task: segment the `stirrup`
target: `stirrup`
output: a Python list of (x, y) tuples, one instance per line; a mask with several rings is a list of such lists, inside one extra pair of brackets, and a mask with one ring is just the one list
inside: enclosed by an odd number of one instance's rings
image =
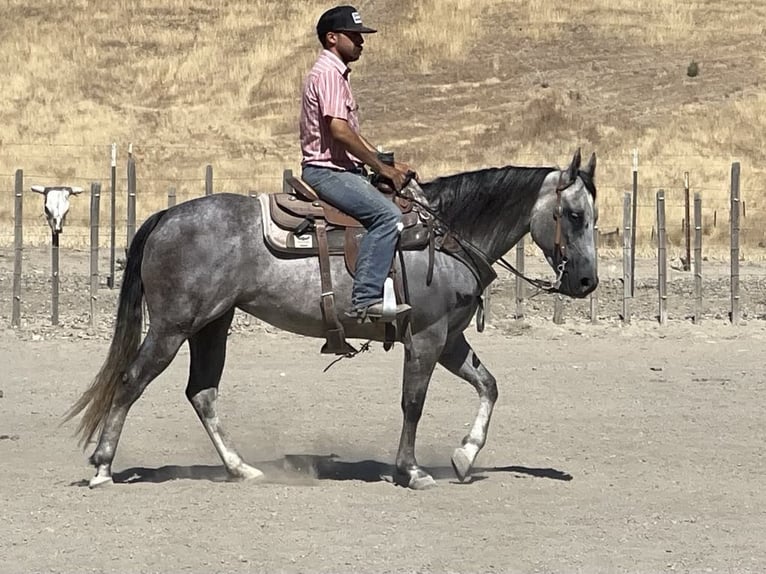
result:
[(385, 313), (383, 303), (374, 303), (365, 308), (352, 310), (345, 313), (346, 316), (352, 319), (356, 319), (360, 323), (367, 321), (389, 323), (397, 321), (410, 313), (411, 309), (410, 305), (403, 303), (396, 305), (392, 313)]

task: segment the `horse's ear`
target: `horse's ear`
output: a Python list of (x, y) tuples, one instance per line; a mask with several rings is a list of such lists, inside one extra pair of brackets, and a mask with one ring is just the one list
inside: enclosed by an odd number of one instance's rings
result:
[(596, 155), (594, 151), (590, 157), (587, 165), (584, 171), (593, 179), (595, 178), (596, 160)]
[(569, 181), (574, 182), (577, 177), (580, 168), (581, 162), (581, 152), (579, 147), (574, 155), (573, 159), (569, 167), (568, 172)]

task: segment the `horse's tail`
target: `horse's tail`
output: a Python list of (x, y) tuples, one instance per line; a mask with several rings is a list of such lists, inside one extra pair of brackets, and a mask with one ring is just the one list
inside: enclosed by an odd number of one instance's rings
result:
[(80, 444), (85, 445), (92, 439), (101, 426), (109, 412), (118, 385), (123, 384), (123, 377), (127, 369), (136, 356), (140, 343), (143, 315), (142, 307), (143, 287), (141, 276), (141, 268), (146, 240), (166, 212), (165, 210), (154, 214), (144, 222), (132, 240), (127, 257), (119, 298), (117, 314), (113, 336), (107, 358), (91, 384), (65, 415), (66, 422), (85, 410), (76, 432), (80, 437)]

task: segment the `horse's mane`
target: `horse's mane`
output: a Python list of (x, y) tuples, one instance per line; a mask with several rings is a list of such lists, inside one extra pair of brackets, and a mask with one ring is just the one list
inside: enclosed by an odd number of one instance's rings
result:
[(420, 185), (431, 206), (435, 210), (448, 226), (458, 232), (468, 232), (483, 228), (482, 231), (493, 234), (499, 231), (498, 227), (514, 220), (514, 213), (522, 214), (530, 211), (535, 202), (544, 180), (556, 168), (546, 167), (525, 167), (508, 166), (497, 168), (491, 168), (441, 177)]

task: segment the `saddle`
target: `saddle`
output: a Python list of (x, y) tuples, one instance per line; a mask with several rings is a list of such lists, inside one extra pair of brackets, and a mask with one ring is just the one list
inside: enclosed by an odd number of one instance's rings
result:
[[(354, 276), (360, 241), (367, 232), (358, 220), (321, 200), (310, 186), (286, 170), (282, 192), (259, 195), (264, 219), (264, 236), (267, 243), (274, 251), (294, 257), (319, 256), (321, 286), (321, 304), (326, 340), (321, 353), (344, 355), (357, 351), (345, 341), (345, 331), (336, 311), (330, 264), (330, 256), (343, 256), (348, 274)], [(423, 216), (411, 200), (396, 195), (390, 187), (382, 185), (377, 188), (400, 208), (402, 215), (403, 228), (397, 250), (421, 250), (429, 247), (429, 284), (433, 265), (434, 235), (431, 217)], [(400, 273), (396, 272), (395, 257), (389, 274), (393, 281), (397, 302), (404, 302), (407, 298)], [(395, 329), (387, 322), (384, 346), (388, 351), (396, 337)]]

